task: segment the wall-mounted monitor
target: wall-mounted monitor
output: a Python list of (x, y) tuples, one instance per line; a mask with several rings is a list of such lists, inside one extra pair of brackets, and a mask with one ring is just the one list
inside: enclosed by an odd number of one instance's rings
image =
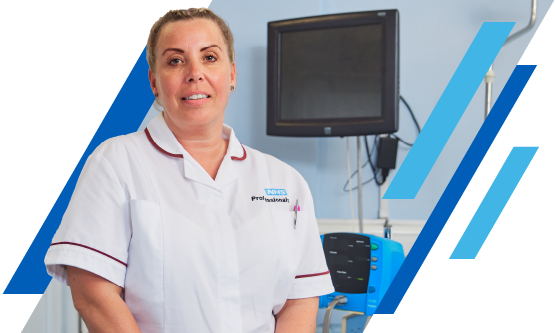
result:
[(319, 16), (268, 22), (267, 107), (267, 135), (304, 137), (353, 136), (392, 133), (398, 131), (399, 71), (399, 14), (395, 9)]

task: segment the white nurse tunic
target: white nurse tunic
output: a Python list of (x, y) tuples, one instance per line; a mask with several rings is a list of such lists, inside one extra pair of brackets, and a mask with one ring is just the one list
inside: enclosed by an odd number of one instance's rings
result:
[[(94, 273), (124, 288), (124, 299), (143, 333), (203, 332), (250, 333), (275, 332), (275, 316), (287, 300), (325, 295), (334, 291), (321, 244), (309, 188), (300, 174), (280, 160), (240, 144), (231, 128), (225, 125), (222, 136), (229, 141), (229, 147), (214, 181), (178, 142), (160, 114), (152, 120), (144, 131), (110, 139), (99, 146), (87, 160), (60, 226), (46, 255), (45, 262), (49, 275), (67, 284), (66, 265), (74, 266)], [(297, 198), (301, 209), (294, 228), (294, 208)]]

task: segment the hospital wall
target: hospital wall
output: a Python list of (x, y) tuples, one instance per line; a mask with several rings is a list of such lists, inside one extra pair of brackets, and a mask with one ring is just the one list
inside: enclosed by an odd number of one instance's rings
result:
[[(296, 168), (304, 177), (310, 186), (314, 199), (317, 217), (327, 219), (345, 219), (351, 217), (348, 192), (343, 192), (342, 188), (347, 180), (346, 139), (336, 138), (295, 138), (266, 136), (266, 80), (267, 22), (300, 17), (347, 12), (398, 8), (400, 15), (400, 91), (412, 108), (421, 126), (425, 123), (481, 25), (486, 21), (516, 21), (515, 31), (527, 25), (530, 18), (530, 0), (454, 1), (428, 0), (413, 1), (353, 0), (289, 0), (271, 1), (249, 0), (213, 0), (210, 7), (228, 22), (235, 36), (236, 64), (238, 75), (237, 89), (231, 96), (226, 112), (225, 122), (234, 128), (240, 141), (251, 147), (274, 156)], [(483, 82), (416, 198), (412, 200), (396, 200), (389, 203), (390, 218), (426, 220), (430, 214), (483, 122), (484, 118), (485, 88)], [(502, 49), (493, 65), (497, 76), (493, 85), (493, 99), (498, 96), (532, 37), (533, 31), (509, 44)], [(364, 186), (364, 218), (377, 218), (378, 188), (374, 182)], [(414, 141), (417, 131), (406, 108), (400, 103), (400, 128), (398, 135), (409, 143)], [(552, 0), (539, 0), (537, 13), (539, 23), (551, 5)], [(408, 152), (408, 148), (400, 143), (396, 162), (398, 168)], [(351, 167), (356, 168), (356, 139), (351, 137)], [(363, 180), (371, 178), (370, 170), (365, 168)], [(395, 171), (391, 171), (389, 181), (395, 176)], [(357, 210), (355, 193), (355, 215)]]
[[(421, 126), (425, 123), (446, 86), (481, 25), (484, 21), (516, 21), (515, 31), (528, 24), (530, 4), (529, 0), (493, 0), (487, 1), (469, 0), (445, 1), (435, 0), (405, 1), (329, 0), (282, 0), (278, 1), (252, 0), (213, 0), (210, 7), (228, 22), (235, 36), (236, 63), (238, 75), (237, 89), (232, 93), (226, 112), (225, 122), (234, 128), (239, 140), (246, 145), (277, 157), (297, 169), (305, 178), (311, 188), (318, 219), (350, 219), (349, 193), (341, 191), (347, 179), (345, 138), (292, 138), (272, 137), (265, 135), (266, 117), (266, 87), (267, 21), (345, 12), (397, 8), (400, 13), (400, 92), (410, 104)], [(396, 200), (389, 203), (390, 218), (426, 221), (484, 120), (484, 102), (485, 88), (482, 84), (416, 198), (412, 200)], [(72, 306), (68, 289), (53, 281), (23, 332), (33, 333), (76, 332), (77, 315)], [(497, 76), (493, 86), (493, 98), (496, 99), (533, 35), (533, 30), (502, 49), (493, 65)], [(364, 186), (364, 217), (368, 219), (377, 217), (378, 201), (378, 189), (374, 182)], [(417, 133), (406, 107), (400, 104), (400, 130), (398, 135), (406, 141), (413, 142)], [(551, 4), (552, 0), (538, 0), (538, 22), (540, 23)], [(397, 167), (401, 164), (408, 151), (407, 147), (399, 145)], [(351, 138), (351, 167), (356, 167), (355, 139)], [(142, 127), (158, 112), (152, 109)], [(364, 169), (364, 180), (370, 177), (369, 169)], [(395, 171), (391, 171), (389, 178), (393, 178)]]

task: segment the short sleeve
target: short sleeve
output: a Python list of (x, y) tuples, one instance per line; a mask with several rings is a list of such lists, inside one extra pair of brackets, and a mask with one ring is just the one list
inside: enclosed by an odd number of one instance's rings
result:
[(129, 245), (132, 230), (129, 212), (128, 196), (121, 181), (117, 177), (113, 168), (106, 158), (96, 151), (88, 159), (82, 171), (71, 199), (60, 226), (55, 235), (45, 258), (45, 262), (48, 274), (67, 285), (67, 276), (66, 265), (73, 266), (89, 271), (106, 279), (119, 286), (124, 287)]
[(290, 290), (287, 299), (293, 299), (306, 298), (324, 295), (335, 292), (331, 279), (324, 255), (323, 248), (314, 211), (312, 198), (309, 193), (306, 205), (307, 210), (303, 214), (306, 221), (306, 225), (307, 229), (303, 239), (298, 240), (302, 255), (293, 284)]

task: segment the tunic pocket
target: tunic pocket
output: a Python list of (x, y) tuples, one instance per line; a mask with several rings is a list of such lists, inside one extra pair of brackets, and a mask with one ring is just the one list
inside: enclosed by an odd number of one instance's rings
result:
[(158, 204), (149, 201), (132, 199), (130, 203), (130, 207), (132, 226), (132, 236), (129, 248), (129, 255), (125, 286), (125, 301), (142, 332), (163, 332), (164, 312), (163, 267), (164, 260), (163, 255), (163, 232), (160, 207)]
[(299, 264), (303, 255), (302, 250), (302, 243), (306, 235), (308, 216), (307, 212), (301, 211), (297, 212), (296, 227), (295, 224), (295, 211), (286, 211), (276, 210), (273, 212), (274, 222), (279, 233), (281, 252), (281, 256), (280, 260), (282, 269), (286, 271), (288, 275), (294, 278)]

